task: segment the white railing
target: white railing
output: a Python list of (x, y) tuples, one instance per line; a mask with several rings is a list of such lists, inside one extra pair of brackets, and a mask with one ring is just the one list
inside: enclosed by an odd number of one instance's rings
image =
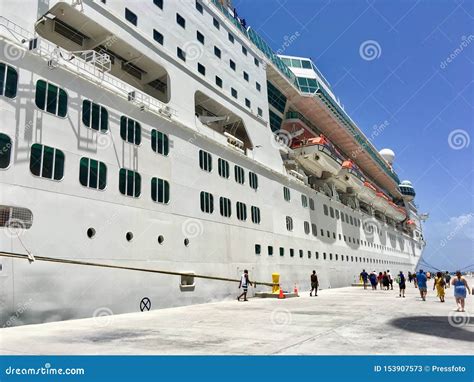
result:
[[(38, 38), (36, 48), (29, 52), (46, 60), (50, 68), (62, 67), (71, 71), (108, 89), (123, 98), (128, 99), (144, 110), (147, 110), (163, 117), (170, 119), (177, 116), (177, 111), (155, 98), (143, 92), (112, 75), (107, 73), (110, 69), (110, 57), (107, 59), (104, 54), (94, 51), (69, 52), (39, 37), (35, 36), (26, 30), (5, 17), (0, 16), (0, 27), (6, 30), (13, 38), (6, 37), (10, 44), (19, 45), (21, 49), (26, 49), (24, 45), (34, 38)], [(128, 96), (133, 93), (133, 98)]]

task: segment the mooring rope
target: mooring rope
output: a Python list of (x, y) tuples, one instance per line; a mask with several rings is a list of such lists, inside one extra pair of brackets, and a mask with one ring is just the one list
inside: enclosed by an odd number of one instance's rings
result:
[[(236, 279), (221, 277), (180, 272), (160, 270), (156, 269), (133, 267), (108, 264), (66, 259), (49, 257), (39, 256), (34, 255), (34, 261), (39, 261), (77, 265), (90, 266), (94, 267), (118, 269), (160, 274), (180, 276), (190, 276), (196, 278), (221, 281), (234, 282), (240, 282), (240, 279)], [(9, 252), (0, 252), (0, 257), (14, 258), (27, 260), (31, 262), (31, 256)], [(278, 284), (263, 282), (259, 282), (251, 281), (255, 285), (263, 285), (272, 287), (280, 284)]]

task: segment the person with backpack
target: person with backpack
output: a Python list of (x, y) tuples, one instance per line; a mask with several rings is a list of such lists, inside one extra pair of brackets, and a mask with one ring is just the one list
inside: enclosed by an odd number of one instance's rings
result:
[(396, 280), (399, 286), (399, 297), (401, 297), (405, 298), (406, 283), (406, 279), (404, 273), (403, 275), (403, 271), (400, 271), (398, 276)]
[(445, 279), (441, 272), (437, 272), (436, 277), (435, 275), (433, 289), (434, 291), (436, 288), (437, 293), (437, 297), (438, 296), (441, 302), (445, 302)]

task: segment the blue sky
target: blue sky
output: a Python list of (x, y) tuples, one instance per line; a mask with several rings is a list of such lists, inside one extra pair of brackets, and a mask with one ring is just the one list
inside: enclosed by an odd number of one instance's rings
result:
[[(389, 147), (396, 152), (395, 168), (401, 179), (411, 180), (417, 192), (416, 204), (421, 212), (428, 212), (431, 216), (424, 226), (424, 234), (428, 243), (422, 259), (437, 268), (453, 270), (469, 266), (474, 271), (474, 206), (473, 189), (474, 141), (474, 83), (474, 2), (466, 0), (392, 1), (336, 0), (233, 0), (238, 12), (270, 45), (276, 51), (282, 48), (284, 54), (311, 57), (327, 79), (347, 111), (367, 136), (371, 136), (374, 128), (388, 120), (388, 125), (373, 141), (377, 148)], [(287, 40), (293, 41), (289, 47), (284, 47)]]

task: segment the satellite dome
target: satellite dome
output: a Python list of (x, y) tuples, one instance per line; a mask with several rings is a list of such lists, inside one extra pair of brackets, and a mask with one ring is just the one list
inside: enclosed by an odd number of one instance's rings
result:
[(384, 159), (388, 164), (392, 165), (395, 158), (395, 154), (391, 149), (385, 148), (381, 150), (380, 149), (379, 153)]
[(412, 185), (411, 181), (407, 180), (403, 180), (401, 183), (401, 185), (412, 186)]

